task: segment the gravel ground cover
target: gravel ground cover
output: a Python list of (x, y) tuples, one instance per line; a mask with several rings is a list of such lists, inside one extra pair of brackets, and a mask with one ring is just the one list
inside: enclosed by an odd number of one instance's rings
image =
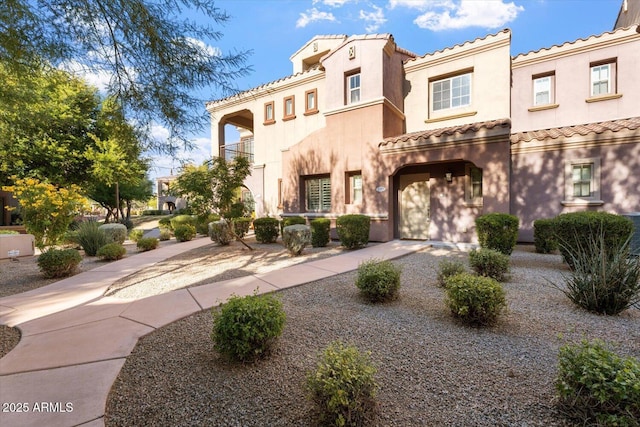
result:
[(369, 352), (378, 370), (376, 378), (380, 385), (376, 426), (571, 426), (555, 407), (553, 382), (555, 378), (558, 350), (564, 343), (596, 338), (612, 343), (619, 354), (640, 357), (640, 310), (631, 309), (615, 317), (598, 316), (577, 308), (559, 291), (548, 285), (547, 280), (558, 281), (568, 272), (558, 256), (534, 254), (531, 247), (519, 247), (512, 256), (512, 276), (505, 285), (509, 310), (491, 329), (466, 327), (453, 318), (444, 304), (444, 291), (436, 285), (435, 270), (440, 259), (454, 257), (466, 259), (466, 253), (432, 248), (394, 261), (403, 269), (400, 299), (383, 305), (372, 305), (361, 298), (355, 286), (355, 271), (279, 292), (287, 315), (287, 324), (270, 357), (253, 364), (235, 364), (222, 361), (213, 350), (210, 336), (212, 327), (211, 312), (206, 310), (160, 329), (140, 340), (113, 386), (107, 404), (105, 422), (107, 426), (167, 425), (178, 426), (313, 426), (313, 407), (305, 397), (304, 382), (306, 373), (314, 368), (319, 354), (330, 342), (338, 339)]

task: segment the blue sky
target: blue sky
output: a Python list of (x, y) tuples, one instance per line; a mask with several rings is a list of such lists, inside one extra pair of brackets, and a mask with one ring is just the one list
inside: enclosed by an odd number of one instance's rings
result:
[[(399, 46), (417, 54), (422, 55), (508, 28), (512, 30), (511, 56), (609, 31), (613, 28), (622, 0), (362, 0), (220, 0), (215, 3), (232, 17), (221, 29), (223, 36), (221, 40), (204, 42), (224, 52), (236, 50), (253, 50), (247, 64), (254, 70), (249, 75), (236, 81), (238, 90), (246, 90), (292, 74), (292, 64), (288, 58), (315, 35), (342, 34), (391, 33)], [(196, 149), (190, 153), (182, 153), (181, 158), (200, 163), (210, 155), (210, 136), (208, 129), (193, 138)], [(180, 165), (179, 161), (155, 156), (151, 176), (168, 175), (172, 166), (175, 173)], [(213, 100), (220, 96), (212, 90), (200, 94), (204, 99)], [(160, 136), (163, 130), (158, 127), (157, 131)]]

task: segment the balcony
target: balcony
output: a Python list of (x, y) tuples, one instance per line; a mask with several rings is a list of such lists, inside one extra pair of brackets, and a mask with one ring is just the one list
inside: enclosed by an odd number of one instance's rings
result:
[(219, 156), (224, 158), (225, 160), (230, 161), (239, 156), (244, 157), (248, 159), (250, 163), (254, 163), (254, 142), (253, 138), (245, 138), (239, 142), (220, 146)]

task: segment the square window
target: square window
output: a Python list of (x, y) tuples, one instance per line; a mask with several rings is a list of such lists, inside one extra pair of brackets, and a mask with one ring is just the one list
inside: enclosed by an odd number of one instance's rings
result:
[(437, 111), (468, 106), (471, 104), (471, 73), (468, 73), (431, 82), (432, 111)]
[(565, 165), (565, 199), (562, 203), (565, 205), (600, 205), (604, 203), (600, 198), (600, 158), (589, 158), (587, 159), (578, 159), (567, 161)]
[(331, 188), (330, 175), (320, 177), (308, 178), (304, 179), (305, 187), (306, 210), (309, 212), (330, 212), (331, 208)]

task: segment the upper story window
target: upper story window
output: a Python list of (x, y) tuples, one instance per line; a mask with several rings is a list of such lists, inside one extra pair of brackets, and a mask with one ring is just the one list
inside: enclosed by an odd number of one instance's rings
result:
[(533, 106), (539, 106), (551, 104), (554, 102), (554, 90), (555, 76), (552, 74), (541, 76), (533, 76)]
[(591, 76), (590, 77), (590, 82), (591, 86), (590, 93), (591, 97), (613, 94), (616, 92), (615, 83), (615, 73), (616, 63), (614, 59), (606, 62), (592, 63), (590, 69)]
[(264, 123), (265, 125), (275, 123), (274, 108), (274, 103), (272, 100), (271, 102), (265, 103), (264, 106)]
[(295, 118), (295, 96), (290, 96), (285, 98), (284, 99), (284, 113), (283, 120), (290, 120)]
[(437, 111), (467, 106), (471, 104), (471, 73), (468, 73), (460, 75), (435, 81), (431, 83), (432, 101), (432, 110)]
[(359, 102), (361, 98), (360, 87), (361, 89), (361, 76), (359, 71), (353, 74), (347, 75), (346, 80), (346, 89), (347, 87), (346, 98), (347, 104), (350, 104)]
[(305, 92), (305, 115), (313, 114), (318, 112), (317, 101), (317, 89), (313, 89)]

